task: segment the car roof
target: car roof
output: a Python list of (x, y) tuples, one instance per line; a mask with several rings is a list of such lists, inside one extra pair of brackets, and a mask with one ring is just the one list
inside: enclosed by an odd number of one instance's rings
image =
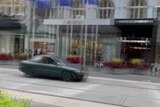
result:
[(46, 55), (39, 55), (36, 57), (50, 57), (52, 56), (48, 55), (44, 54)]
[(53, 56), (45, 54), (46, 55), (38, 55), (33, 57), (33, 58), (37, 57), (41, 57), (41, 58), (45, 57), (54, 58), (61, 58), (58, 56)]

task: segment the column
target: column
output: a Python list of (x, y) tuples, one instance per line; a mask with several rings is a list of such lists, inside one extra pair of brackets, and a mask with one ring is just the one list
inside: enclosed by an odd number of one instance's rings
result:
[(62, 7), (64, 8), (63, 11), (63, 15), (64, 17), (62, 18), (66, 19), (70, 19), (70, 7), (66, 6), (67, 7)]
[(67, 35), (68, 34), (63, 34), (62, 39), (62, 57), (64, 57), (68, 56), (68, 43), (69, 45), (68, 41), (69, 43), (69, 39)]
[(147, 18), (153, 18), (154, 16), (154, 10), (155, 12), (154, 6), (157, 6), (156, 2), (152, 0), (148, 0), (147, 6), (148, 4), (147, 11)]
[(127, 8), (126, 8), (129, 4), (129, 0), (114, 0), (115, 10), (115, 16), (113, 17), (118, 18), (126, 18), (128, 14), (127, 12), (128, 12)]
[(29, 37), (28, 39), (29, 35), (25, 35), (24, 42), (24, 48), (28, 50), (29, 48), (28, 44), (29, 46)]
[(10, 40), (10, 51), (13, 56), (14, 54), (14, 48), (15, 40), (15, 36), (11, 35)]
[(10, 42), (11, 34), (4, 35), (6, 36), (6, 43), (5, 41), (6, 47), (6, 52), (9, 53), (10, 51)]
[[(159, 62), (160, 64), (160, 22), (158, 19), (158, 24), (157, 28), (153, 29), (155, 30), (152, 37), (153, 39), (151, 43), (152, 43), (151, 49), (152, 47), (151, 51), (152, 53), (154, 58), (152, 59), (155, 59), (151, 62)], [(154, 52), (153, 53), (153, 51), (154, 51)]]
[[(5, 45), (6, 41), (6, 37), (3, 35), (1, 35), (0, 46), (1, 44), (1, 50), (2, 54), (4, 52), (6, 52), (6, 47), (5, 49), (6, 45), (5, 47), (6, 43)], [(2, 33), (1, 32), (1, 34), (2, 34)]]
[(2, 35), (0, 35), (0, 54), (2, 51), (2, 42), (3, 38), (2, 40)]

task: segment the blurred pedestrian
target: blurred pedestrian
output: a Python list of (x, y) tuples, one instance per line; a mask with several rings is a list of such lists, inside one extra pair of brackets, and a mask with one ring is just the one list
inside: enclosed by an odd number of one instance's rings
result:
[(38, 53), (37, 49), (35, 49), (34, 52), (33, 56), (36, 56)]

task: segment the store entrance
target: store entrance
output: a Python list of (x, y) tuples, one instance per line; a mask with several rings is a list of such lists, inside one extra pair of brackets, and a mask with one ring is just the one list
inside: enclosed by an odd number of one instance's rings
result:
[[(59, 54), (56, 55), (60, 55), (63, 57), (80, 57), (84, 59), (83, 61), (88, 65), (93, 66), (97, 64), (97, 62), (110, 60), (112, 56), (113, 57), (117, 57), (116, 56), (118, 52), (116, 46), (117, 48), (117, 33), (115, 30), (116, 27), (111, 26), (89, 25), (67, 25), (63, 26), (60, 26), (61, 32), (62, 30), (61, 36), (56, 40), (60, 40), (62, 42), (56, 42), (61, 44), (56, 45), (56, 47), (59, 47)], [(61, 53), (63, 54), (60, 54)]]
[(59, 39), (60, 40), (62, 44), (59, 44), (59, 53), (63, 53), (60, 55), (63, 57), (82, 58), (83, 60), (83, 64), (85, 61), (85, 64), (90, 65), (94, 65), (95, 62), (96, 64), (96, 52), (97, 54), (98, 50), (101, 50), (102, 45), (99, 38), (98, 27), (99, 26), (94, 26), (76, 25), (68, 25), (64, 26), (60, 26), (61, 30), (62, 30), (62, 34)]
[(98, 61), (97, 60), (97, 55), (96, 57), (97, 52), (101, 51), (102, 49), (102, 43), (100, 37), (99, 39), (98, 37), (96, 41), (96, 37), (97, 36), (89, 35), (89, 33), (86, 41), (86, 46), (83, 45), (85, 44), (85, 40), (83, 36), (82, 38), (77, 36), (73, 36), (73, 38), (71, 44), (71, 51), (68, 53), (73, 56), (78, 56), (84, 54), (84, 47), (86, 48), (86, 64), (88, 65), (92, 65), (94, 64), (94, 60)]
[(15, 54), (17, 53), (24, 52), (25, 51), (24, 46), (24, 35), (15, 35), (14, 42), (15, 42), (14, 46)]
[(135, 25), (116, 25), (121, 31), (121, 40), (120, 38), (121, 46), (121, 56), (125, 58), (127, 60), (134, 58), (144, 59), (148, 62), (153, 62), (154, 58), (154, 54), (155, 50), (154, 43), (155, 45), (154, 37), (153, 33), (154, 27), (151, 23), (151, 25), (139, 25), (133, 24)]

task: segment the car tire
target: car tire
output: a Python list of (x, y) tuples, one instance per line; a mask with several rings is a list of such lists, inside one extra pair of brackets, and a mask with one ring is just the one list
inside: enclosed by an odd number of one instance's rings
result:
[(63, 71), (65, 72), (62, 72), (62, 80), (65, 81), (72, 81), (73, 79), (72, 73), (67, 71)]
[(35, 77), (36, 76), (32, 69), (27, 69), (25, 73), (25, 75), (32, 77)]
[(82, 78), (79, 78), (75, 80), (79, 81), (82, 81), (84, 79)]
[(28, 72), (23, 72), (23, 74), (27, 77), (31, 76), (29, 75)]

